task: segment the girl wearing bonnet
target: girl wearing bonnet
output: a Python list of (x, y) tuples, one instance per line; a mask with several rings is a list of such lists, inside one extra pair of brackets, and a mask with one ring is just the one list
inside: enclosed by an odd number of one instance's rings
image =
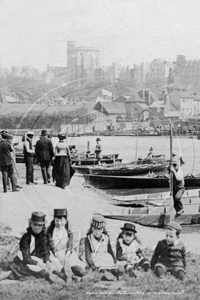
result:
[(116, 264), (116, 259), (113, 252), (110, 241), (110, 238), (106, 230), (105, 226), (106, 224), (103, 216), (99, 215), (94, 215), (91, 221), (89, 230), (85, 239), (85, 255), (86, 261), (88, 265), (91, 270), (97, 270), (103, 273), (103, 279), (108, 280), (114, 280), (115, 276), (118, 280), (119, 272), (118, 267)]

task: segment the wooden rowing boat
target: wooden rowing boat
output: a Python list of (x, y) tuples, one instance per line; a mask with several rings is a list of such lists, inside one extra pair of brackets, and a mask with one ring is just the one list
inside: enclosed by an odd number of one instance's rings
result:
[[(169, 205), (171, 197), (169, 192), (165, 192), (161, 193), (143, 194), (139, 195), (121, 196), (116, 196), (112, 197), (111, 202), (112, 205), (128, 207), (132, 207), (140, 205), (143, 206), (148, 204), (157, 206), (161, 206), (165, 205), (165, 206)], [(200, 191), (199, 189), (195, 189), (193, 190), (186, 190), (183, 195), (182, 198), (182, 202), (185, 204), (195, 204), (199, 203), (200, 205)]]
[[(83, 175), (84, 178), (87, 185), (91, 185), (95, 187), (95, 188), (104, 189), (137, 189), (141, 188), (141, 189), (164, 188), (169, 188), (169, 176), (167, 175), (157, 175), (152, 177), (148, 177), (148, 175), (144, 176), (117, 176), (89, 175), (85, 174), (87, 175)], [(200, 185), (200, 175), (196, 176), (191, 175), (187, 175), (184, 179), (185, 179), (185, 187), (188, 188), (198, 188)]]
[(115, 165), (117, 166), (110, 165), (94, 166), (90, 166), (88, 167), (89, 171), (89, 173), (93, 175), (120, 176), (132, 176), (140, 174), (146, 174), (144, 173), (154, 172), (154, 173), (163, 171), (167, 169), (168, 163), (162, 162), (158, 163), (150, 164), (143, 164), (139, 165), (134, 163)]
[[(83, 160), (83, 158), (72, 159), (72, 163), (76, 165), (82, 165), (86, 166), (90, 165), (94, 165), (98, 163), (96, 159), (97, 158), (86, 158), (86, 156)], [(111, 156), (106, 155), (102, 157), (101, 162), (108, 164), (112, 164), (114, 161), (119, 160), (117, 161), (122, 161), (122, 160), (117, 158), (118, 156), (116, 153), (116, 158), (114, 158)], [(24, 163), (24, 154), (20, 152), (18, 153), (16, 153), (16, 163)]]
[[(117, 210), (107, 213), (101, 213), (105, 218), (121, 220), (127, 222), (131, 222), (145, 226), (150, 227), (164, 228), (166, 224), (170, 222), (170, 206), (155, 207), (149, 206), (144, 207), (134, 208), (122, 208), (117, 207)], [(200, 204), (191, 204), (189, 205), (184, 205), (184, 213), (176, 218), (175, 216), (175, 221), (181, 225), (185, 233), (199, 231), (200, 227)]]

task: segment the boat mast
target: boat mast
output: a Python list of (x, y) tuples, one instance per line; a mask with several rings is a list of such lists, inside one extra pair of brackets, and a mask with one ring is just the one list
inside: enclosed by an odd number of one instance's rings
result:
[[(170, 172), (170, 192), (171, 196), (170, 213), (170, 221), (171, 223), (174, 219), (174, 212), (173, 214), (174, 209), (173, 192), (173, 174), (174, 173)], [(172, 124), (170, 121), (170, 166), (172, 166), (173, 150), (173, 135)]]

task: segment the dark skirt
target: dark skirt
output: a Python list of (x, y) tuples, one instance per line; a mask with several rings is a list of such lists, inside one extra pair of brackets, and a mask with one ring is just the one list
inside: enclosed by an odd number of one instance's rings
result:
[(70, 162), (68, 156), (56, 156), (54, 162), (54, 169), (56, 181), (56, 186), (63, 188), (66, 186), (68, 186), (70, 183), (70, 178), (71, 180), (70, 173)]

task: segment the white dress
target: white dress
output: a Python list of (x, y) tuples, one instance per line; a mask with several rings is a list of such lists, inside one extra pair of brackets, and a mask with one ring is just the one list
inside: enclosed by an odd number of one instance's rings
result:
[[(66, 246), (68, 239), (68, 234), (65, 228), (66, 227), (57, 228), (56, 226), (53, 231), (53, 237), (52, 237), (56, 250), (56, 255), (57, 257), (60, 261), (63, 266), (65, 264), (66, 254)], [(76, 265), (77, 265), (85, 269), (86, 265), (86, 264), (79, 259), (76, 250), (75, 252), (74, 248), (69, 257), (70, 266), (72, 267)]]

